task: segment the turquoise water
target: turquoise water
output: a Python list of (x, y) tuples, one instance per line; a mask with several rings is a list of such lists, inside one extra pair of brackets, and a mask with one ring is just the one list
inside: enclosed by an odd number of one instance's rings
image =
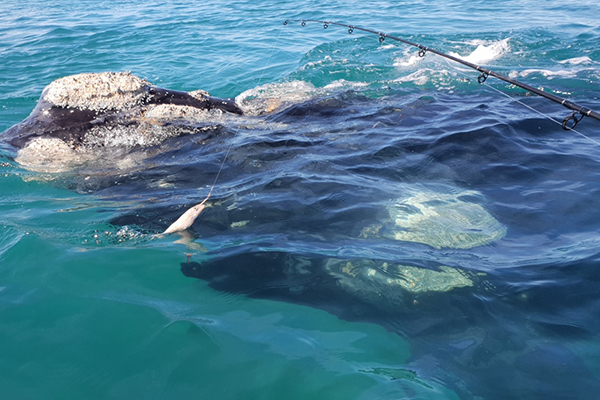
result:
[[(28, 117), (45, 86), (59, 77), (85, 72), (129, 71), (161, 87), (187, 91), (201, 88), (218, 97), (233, 97), (267, 84), (292, 106), (267, 116), (227, 120), (214, 136), (190, 135), (175, 139), (158, 154), (143, 154), (134, 167), (105, 171), (106, 166), (55, 174), (30, 171), (14, 161), (16, 150), (2, 141), (0, 160), (0, 394), (10, 399), (125, 398), (505, 399), (594, 398), (600, 391), (599, 298), (600, 211), (600, 122), (585, 117), (575, 132), (564, 132), (557, 123), (570, 113), (561, 107), (490, 78), (490, 88), (477, 85), (477, 72), (457, 67), (431, 54), (419, 60), (414, 49), (373, 36), (315, 24), (282, 24), (285, 19), (329, 19), (382, 31), (470, 59), (514, 78), (598, 110), (600, 106), (600, 8), (596, 1), (560, 1), (326, 2), (57, 1), (4, 2), (0, 3), (0, 132)], [(503, 237), (468, 249), (365, 235), (398, 199), (438, 191), (481, 206), (506, 231)], [(474, 284), (444, 292), (416, 293), (367, 280), (342, 278), (330, 280), (329, 262), (335, 259), (397, 263), (436, 272), (444, 265), (464, 271)], [(227, 158), (210, 206), (186, 237), (156, 236), (186, 208), (205, 197), (227, 152)], [(210, 266), (211, 273), (181, 272), (194, 263)], [(270, 259), (259, 272), (247, 271), (263, 254)], [(286, 265), (277, 264), (281, 253), (290, 255)]]

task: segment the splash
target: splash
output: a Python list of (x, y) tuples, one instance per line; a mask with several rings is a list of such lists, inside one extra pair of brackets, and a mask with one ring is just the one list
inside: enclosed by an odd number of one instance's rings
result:
[(417, 64), (421, 61), (422, 57), (420, 57), (417, 55), (412, 55), (406, 60), (403, 58), (398, 58), (394, 61), (393, 66), (398, 67), (409, 67), (413, 66)]
[[(476, 40), (465, 43), (472, 46), (477, 46), (473, 52), (466, 56), (456, 53), (451, 52), (448, 54), (474, 64), (485, 64), (497, 59), (510, 50), (509, 42), (510, 38), (507, 38), (502, 40), (490, 42), (491, 41)], [(421, 62), (424, 58), (407, 49), (404, 53), (402, 57), (399, 57), (394, 60), (394, 66), (400, 68), (412, 67)]]
[(563, 78), (571, 78), (577, 76), (577, 71), (571, 70), (559, 70), (535, 69), (527, 69), (519, 72), (513, 71), (509, 74), (509, 77), (527, 77), (531, 75), (541, 75), (548, 79), (552, 79), (556, 77)]
[(403, 56), (395, 58), (393, 66), (399, 68), (407, 67), (411, 67), (417, 65), (423, 58), (416, 54), (410, 49), (406, 48), (403, 53)]
[(510, 37), (502, 40), (493, 42), (481, 41), (473, 41), (469, 44), (477, 45), (477, 48), (472, 53), (465, 57), (459, 54), (450, 52), (449, 54), (462, 59), (465, 61), (475, 64), (486, 64), (499, 58), (504, 54), (510, 51), (509, 41)]
[(563, 61), (559, 61), (559, 64), (566, 64), (575, 65), (588, 64), (592, 63), (591, 57), (583, 56), (582, 57), (578, 57), (564, 60)]

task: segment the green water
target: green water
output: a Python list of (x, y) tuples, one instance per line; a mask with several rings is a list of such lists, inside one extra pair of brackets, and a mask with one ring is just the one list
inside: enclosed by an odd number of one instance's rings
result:
[[(400, 396), (402, 392), (384, 375), (364, 370), (366, 365), (402, 370), (402, 365), (410, 353), (407, 342), (375, 325), (343, 322), (328, 313), (304, 307), (219, 294), (174, 272), (179, 258), (177, 252), (147, 248), (102, 249), (66, 248), (48, 242), (34, 234), (27, 234), (25, 238), (3, 256), (3, 264), (14, 268), (3, 268), (1, 279), (11, 285), (3, 288), (1, 345), (3, 374), (0, 382), (4, 394), (10, 398), (131, 398), (156, 398), (197, 397), (200, 389), (204, 398), (279, 398), (349, 398), (360, 392), (378, 395), (392, 391)], [(424, 384), (407, 376), (405, 386), (420, 390)]]

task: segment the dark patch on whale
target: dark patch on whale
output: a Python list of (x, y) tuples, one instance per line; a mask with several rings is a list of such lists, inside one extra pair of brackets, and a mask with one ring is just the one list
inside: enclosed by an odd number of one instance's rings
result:
[(201, 109), (206, 109), (210, 110), (215, 109), (237, 114), (243, 114), (242, 110), (232, 100), (219, 98), (206, 95), (199, 99), (186, 92), (164, 89), (156, 87), (149, 87), (148, 90), (149, 95), (148, 102), (154, 104), (171, 104), (176, 105), (189, 106)]

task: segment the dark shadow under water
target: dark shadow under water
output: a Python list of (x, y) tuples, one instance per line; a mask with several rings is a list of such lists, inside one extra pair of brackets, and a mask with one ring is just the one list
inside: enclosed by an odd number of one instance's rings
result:
[[(213, 251), (180, 265), (184, 275), (205, 280), (216, 290), (317, 307), (347, 320), (374, 322), (410, 340), (413, 356), (407, 368), (456, 390), (462, 399), (589, 399), (591, 393), (600, 393), (600, 380), (575, 350), (577, 343), (596, 342), (600, 328), (593, 316), (600, 314), (600, 298), (595, 290), (600, 279), (597, 245), (593, 239), (600, 223), (600, 197), (598, 193), (600, 162), (596, 147), (582, 139), (566, 135), (548, 121), (514, 109), (515, 105), (504, 99), (440, 94), (389, 93), (374, 99), (351, 91), (294, 105), (269, 116), (255, 117), (261, 124), (232, 123), (201, 137), (187, 136), (169, 140), (170, 150), (153, 156), (134, 172), (116, 175), (77, 176), (69, 181), (69, 188), (107, 199), (128, 201), (111, 224), (134, 226), (156, 233), (163, 231), (188, 207), (202, 200), (219, 171), (224, 156), (228, 154), (210, 204), (190, 231)], [(407, 195), (440, 190), (457, 194), (481, 206), (506, 227), (506, 237), (472, 249), (451, 249), (362, 235), (365, 229), (388, 217), (386, 206)], [(445, 291), (416, 293), (359, 278), (352, 280), (340, 272), (348, 261), (366, 264), (386, 262), (437, 271), (444, 265), (465, 271), (474, 285)]]

